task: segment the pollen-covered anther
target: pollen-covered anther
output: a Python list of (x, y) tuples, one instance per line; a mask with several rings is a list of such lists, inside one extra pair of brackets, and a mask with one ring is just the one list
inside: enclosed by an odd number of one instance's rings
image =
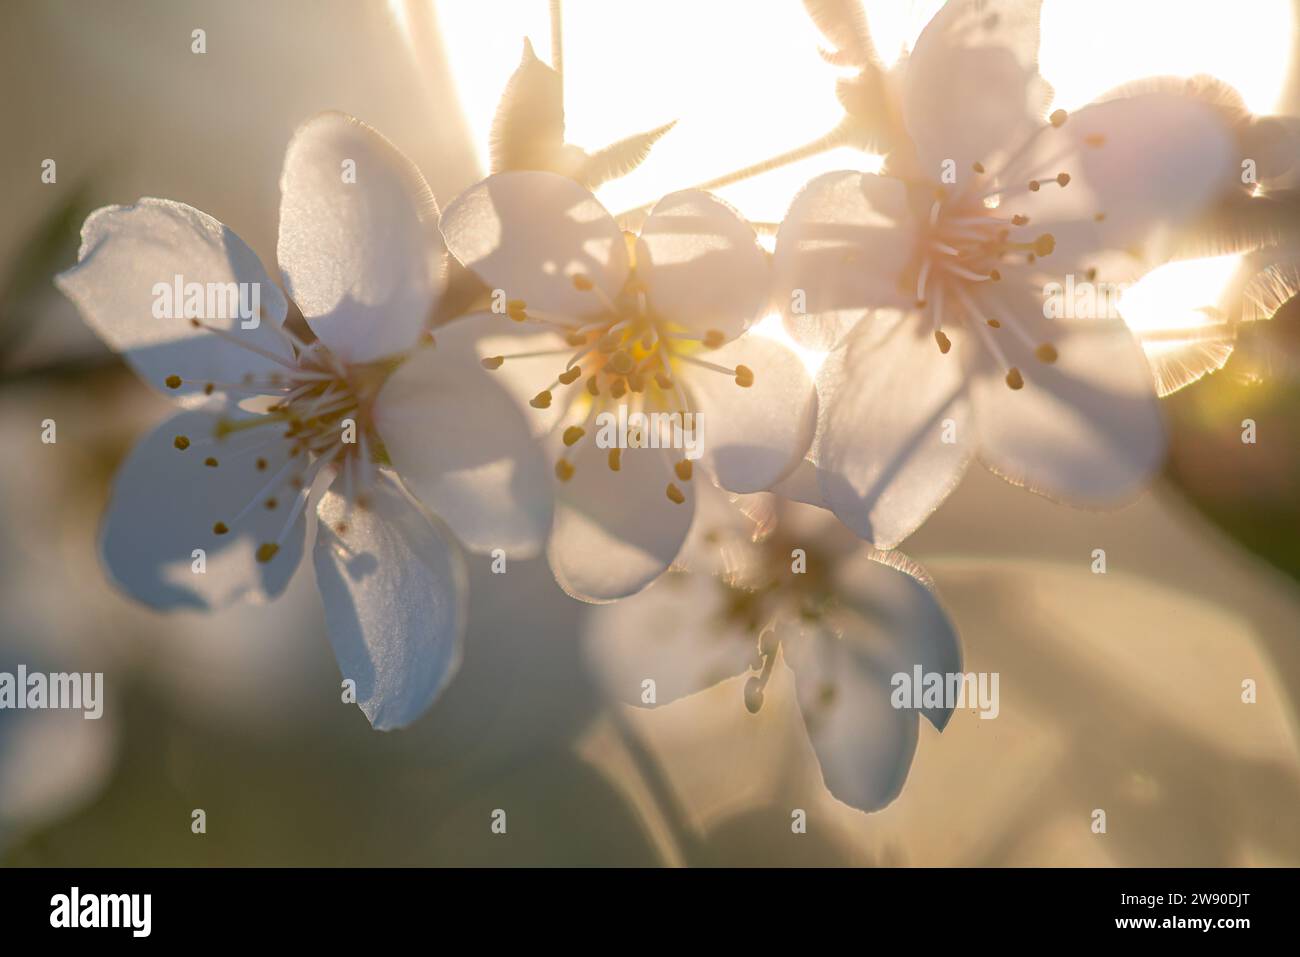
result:
[(1071, 175), (1065, 172), (1062, 172), (1057, 175), (1056, 180), (1059, 186), (1064, 187), (1068, 185), (1071, 180)]
[(685, 501), (685, 496), (681, 489), (674, 483), (668, 483), (666, 490), (666, 495), (669, 500), (676, 504), (683, 504)]
[(690, 481), (693, 474), (693, 466), (691, 460), (687, 459), (683, 459), (675, 464), (674, 470), (679, 479), (683, 481)]
[(942, 354), (947, 354), (951, 348), (951, 339), (941, 330), (934, 331), (934, 337), (939, 349)]
[(583, 371), (579, 366), (575, 366), (562, 373), (557, 377), (560, 383), (567, 385), (571, 384), (581, 377)]
[(1015, 214), (1012, 218), (1013, 225), (1018, 226), (1022, 226), (1027, 225), (1030, 221), (1029, 217), (1021, 214)]
[(166, 377), (164, 381), (166, 386), (171, 389), (178, 389), (182, 383), (182, 378), (178, 375), (173, 374)]
[(1040, 182), (1036, 180), (1032, 180), (1027, 184), (1027, 188), (1032, 192), (1036, 192), (1040, 190), (1041, 186)]
[(576, 347), (585, 345), (587, 342), (587, 335), (584, 333), (575, 332), (566, 334), (566, 344)]
[(1015, 367), (1011, 367), (1007, 373), (1005, 379), (1007, 386), (1013, 390), (1019, 390), (1023, 388), (1024, 384), (1024, 379), (1019, 369)]
[(995, 282), (1000, 281), (1002, 277), (1000, 271), (996, 269), (991, 269), (988, 275), (990, 280)]
[(625, 375), (633, 369), (635, 363), (631, 355), (625, 351), (620, 350), (613, 353), (609, 358), (607, 364), (607, 368), (612, 372), (618, 375)]
[(1034, 254), (1040, 257), (1048, 256), (1055, 250), (1055, 237), (1050, 233), (1044, 233), (1035, 239), (1033, 246)]
[(1058, 357), (1058, 352), (1054, 345), (1048, 343), (1044, 343), (1035, 348), (1035, 355), (1038, 360), (1046, 364), (1054, 363)]
[(173, 439), (173, 444), (176, 449), (183, 451), (189, 448), (190, 444), (190, 439), (184, 435), (178, 435)]
[(495, 370), (501, 367), (505, 360), (504, 356), (499, 355), (482, 358), (480, 363), (483, 368), (489, 370)]
[(506, 305), (506, 315), (515, 322), (523, 322), (527, 319), (526, 304), (523, 300), (514, 299), (516, 300), (509, 300)]
[(627, 384), (625, 379), (620, 378), (615, 380), (610, 389), (611, 396), (616, 399), (622, 398), (626, 394), (628, 390)]
[(574, 465), (566, 459), (562, 458), (556, 461), (555, 470), (555, 474), (557, 479), (562, 482), (568, 482), (572, 477), (575, 470)]
[(216, 468), (219, 464), (218, 460), (214, 457), (208, 456), (204, 462), (205, 466), (212, 468)]
[(616, 472), (621, 469), (621, 448), (614, 447), (610, 449), (608, 454), (607, 461), (609, 469)]
[(271, 561), (279, 551), (279, 545), (275, 543), (262, 543), (258, 548), (255, 554), (257, 562), (266, 563)]
[(985, 168), (983, 164), (977, 161), (972, 164), (973, 171), (977, 174), (982, 174), (985, 172)]
[(599, 384), (596, 376), (589, 377), (586, 384), (587, 391), (593, 396), (598, 396), (600, 393)]
[(754, 373), (750, 368), (744, 365), (737, 365), (735, 369), (735, 381), (737, 385), (743, 388), (750, 388), (754, 383)]
[(574, 425), (567, 428), (564, 432), (562, 438), (564, 445), (570, 447), (577, 443), (585, 434), (585, 430), (582, 427)]
[(258, 471), (265, 471), (268, 466), (267, 459), (259, 457), (255, 462), (255, 466)]
[(726, 336), (722, 331), (714, 329), (707, 330), (702, 340), (703, 344), (706, 348), (715, 349), (720, 347), (726, 342)]
[(589, 291), (593, 289), (594, 285), (591, 279), (582, 273), (578, 273), (571, 276), (571, 281), (574, 288), (580, 291)]
[(229, 528), (224, 522), (218, 521), (213, 526), (212, 530), (215, 535), (224, 535), (229, 532)]
[(1050, 114), (1049, 121), (1053, 127), (1058, 128), (1064, 125), (1068, 117), (1068, 113), (1062, 109), (1057, 109)]
[(544, 390), (540, 392), (529, 401), (530, 406), (537, 409), (545, 409), (550, 407), (552, 400), (552, 393), (548, 390)]

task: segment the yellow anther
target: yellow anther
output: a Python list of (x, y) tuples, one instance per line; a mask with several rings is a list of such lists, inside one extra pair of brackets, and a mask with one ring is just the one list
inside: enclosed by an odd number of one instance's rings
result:
[(481, 363), (482, 367), (488, 370), (494, 370), (501, 367), (505, 360), (504, 356), (499, 355), (482, 358)]
[(647, 382), (644, 374), (635, 372), (629, 374), (627, 378), (629, 389), (635, 393), (643, 393)]
[(279, 551), (279, 545), (272, 543), (264, 543), (257, 548), (256, 555), (257, 562), (266, 563), (272, 560)]
[(1053, 127), (1059, 128), (1064, 125), (1068, 117), (1067, 112), (1062, 109), (1058, 109), (1049, 115), (1049, 121)]
[(1041, 362), (1050, 364), (1056, 361), (1058, 357), (1058, 353), (1055, 347), (1049, 343), (1045, 343), (1038, 346), (1035, 351), (1036, 358)]
[(673, 380), (666, 372), (660, 371), (655, 374), (655, 380), (661, 389), (666, 390), (672, 389), (673, 385)]
[(939, 349), (942, 354), (947, 354), (951, 347), (951, 341), (947, 335), (939, 329), (934, 332), (934, 337)]
[(270, 497), (265, 501), (264, 506), (269, 510), (273, 510), (277, 507), (278, 503), (277, 499), (274, 497)]
[(622, 349), (613, 353), (609, 358), (607, 365), (610, 371), (618, 375), (625, 375), (631, 371), (635, 364), (631, 355)]
[(215, 385), (212, 383), (207, 383), (204, 387), (204, 395), (212, 395), (215, 390)]
[(214, 468), (219, 466), (218, 460), (214, 457), (207, 457), (204, 462), (205, 466)]
[(611, 470), (616, 472), (620, 470), (621, 466), (621, 449), (616, 447), (609, 450), (607, 461), (608, 461), (608, 466)]
[(1084, 137), (1084, 144), (1093, 148), (1099, 148), (1105, 145), (1106, 139), (1105, 135), (1101, 133), (1093, 133)]
[(688, 459), (684, 459), (675, 464), (674, 470), (678, 477), (683, 481), (690, 481), (693, 473), (692, 461)]
[(1040, 257), (1046, 256), (1052, 253), (1055, 248), (1055, 237), (1050, 233), (1044, 233), (1038, 237), (1034, 242), (1033, 249), (1035, 254)]
[(179, 435), (174, 438), (173, 444), (175, 448), (182, 451), (187, 449), (191, 445), (189, 438), (183, 435)]
[(587, 335), (584, 333), (578, 333), (568, 333), (566, 336), (566, 342), (570, 345), (575, 347), (585, 345), (587, 341)]
[(582, 291), (590, 291), (594, 285), (591, 279), (584, 274), (579, 273), (572, 276), (572, 283), (575, 289)]
[(562, 438), (564, 445), (570, 447), (577, 443), (585, 434), (585, 430), (582, 427), (574, 425), (567, 428), (564, 432)]
[(973, 163), (972, 167), (973, 171), (977, 174), (982, 174), (985, 172), (985, 168), (983, 164), (977, 161)]
[(1019, 214), (1015, 214), (1012, 218), (1013, 225), (1018, 226), (1023, 226), (1029, 223), (1029, 217)]
[(1057, 175), (1056, 180), (1061, 187), (1066, 187), (1071, 180), (1070, 173), (1062, 172)]
[(550, 407), (552, 399), (552, 393), (548, 390), (543, 390), (531, 399), (529, 404), (534, 408), (539, 409), (545, 409)]
[(627, 393), (627, 384), (625, 379), (616, 379), (610, 389), (611, 396), (616, 399), (622, 398)]
[(588, 392), (593, 396), (598, 396), (600, 393), (597, 377), (594, 375), (587, 380), (586, 387)]
[(750, 388), (754, 383), (754, 373), (750, 368), (744, 365), (737, 365), (735, 369), (735, 381), (737, 385), (743, 388)]
[(507, 316), (516, 322), (524, 322), (527, 318), (526, 305), (523, 300), (511, 300), (507, 302), (506, 311)]
[(726, 335), (720, 330), (713, 329), (707, 331), (704, 336), (702, 341), (705, 348), (715, 349), (720, 347), (726, 342)]
[(998, 319), (990, 318), (986, 320), (986, 323), (990, 328), (997, 329), (1001, 328), (1001, 323)]
[(567, 385), (571, 384), (581, 377), (582, 371), (579, 366), (575, 366), (558, 375), (558, 379), (562, 384)]
[(219, 521), (213, 525), (213, 533), (217, 535), (224, 535), (228, 533), (229, 529), (227, 525), (223, 522)]
[(1041, 184), (1036, 180), (1031, 180), (1028, 184), (1028, 189), (1032, 192), (1036, 192), (1040, 190)]
[(267, 459), (260, 457), (255, 461), (255, 466), (258, 471), (265, 471), (268, 466)]
[(165, 379), (166, 386), (171, 389), (176, 389), (180, 387), (182, 383), (181, 376), (172, 374)]
[(668, 483), (666, 490), (666, 494), (668, 499), (676, 504), (683, 504), (685, 500), (685, 496), (679, 487), (673, 483)]
[(1023, 376), (1017, 367), (1011, 367), (1005, 378), (1006, 384), (1013, 390), (1019, 390), (1023, 388), (1024, 384)]
[(561, 458), (556, 463), (555, 470), (555, 474), (558, 480), (565, 483), (571, 479), (575, 471), (574, 467), (568, 460)]
[(1106, 212), (1099, 212), (1094, 215), (1094, 221), (1099, 223), (1104, 221), (1106, 218)]
[(1001, 280), (1001, 276), (1000, 271), (996, 269), (991, 269), (988, 275), (990, 280), (996, 282)]
[(602, 336), (597, 342), (596, 348), (600, 352), (606, 354), (610, 353), (618, 349), (622, 341), (622, 337), (621, 333), (611, 332)]

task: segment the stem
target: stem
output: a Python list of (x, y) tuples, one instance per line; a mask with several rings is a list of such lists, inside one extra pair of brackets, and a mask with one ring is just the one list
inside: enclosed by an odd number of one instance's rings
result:
[(550, 16), (551, 48), (551, 65), (556, 73), (563, 77), (562, 24), (562, 5), (561, 0), (549, 0)]
[[(697, 184), (691, 188), (705, 190), (719, 189), (823, 153), (840, 146), (849, 145), (852, 141), (851, 124), (846, 121), (839, 124), (829, 132), (805, 144), (761, 161)], [(614, 218), (621, 223), (627, 218), (648, 212), (654, 204), (648, 204), (618, 213)]]

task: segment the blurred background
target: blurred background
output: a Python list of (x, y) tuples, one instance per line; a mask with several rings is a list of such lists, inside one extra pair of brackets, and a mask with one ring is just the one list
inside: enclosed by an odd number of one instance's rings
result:
[[(343, 704), (313, 584), (304, 572), (275, 604), (210, 614), (154, 614), (116, 593), (99, 565), (94, 542), (114, 470), (133, 442), (169, 411), (84, 326), (50, 278), (75, 261), (80, 224), (95, 207), (153, 195), (184, 201), (227, 223), (273, 267), (282, 152), (297, 124), (323, 109), (345, 110), (380, 130), (418, 163), (442, 205), (484, 174), (492, 112), (528, 36), (543, 61), (552, 57), (547, 0), (208, 0), (8, 0), (0, 10), (3, 145), (0, 161), (0, 601), (0, 666), (105, 672), (105, 719), (55, 712), (0, 712), (0, 862), (7, 865), (828, 864), (1300, 865), (1300, 376), (1295, 302), (1244, 340), (1224, 368), (1163, 401), (1173, 442), (1165, 477), (1137, 503), (1111, 514), (1072, 510), (1008, 486), (979, 469), (902, 550), (928, 568), (962, 634), (968, 669), (1002, 673), (1001, 717), (989, 723), (959, 711), (941, 736), (926, 724), (902, 795), (883, 811), (864, 815), (827, 794), (788, 688), (774, 686), (760, 714), (746, 713), (737, 681), (649, 713), (607, 703), (583, 655), (590, 610), (557, 589), (544, 561), (512, 562), (506, 576), (471, 557), (471, 622), (462, 671), (443, 698), (410, 730), (378, 734), (355, 706)], [(597, 193), (615, 213), (825, 137), (843, 118), (824, 44), (798, 0), (564, 1), (562, 22), (567, 138), (590, 148), (676, 120), (643, 166)], [(1233, 85), (1255, 113), (1300, 113), (1296, 0), (1045, 0), (1040, 68), (1067, 109), (1137, 76), (1211, 74)], [(834, 168), (874, 169), (879, 159), (844, 145), (720, 190), (754, 221), (774, 222), (809, 177)], [(1141, 329), (1143, 302), (1183, 313), (1220, 302), (1234, 275), (1234, 256), (1153, 273), (1125, 317)], [(910, 45), (939, 2), (867, 1), (872, 34), (887, 64)], [(791, 834), (789, 812), (808, 810), (808, 834)], [(1108, 833), (1091, 833), (1091, 809), (1108, 809)], [(1107, 550), (1108, 574), (1090, 574), (1093, 549)], [(508, 834), (490, 833), (492, 810), (508, 811)], [(1242, 419), (1257, 422), (1257, 444), (1240, 442)], [(45, 418), (57, 420), (58, 443), (40, 443)], [(207, 833), (190, 832), (193, 809), (206, 811)], [(1258, 684), (1257, 703), (1240, 701), (1245, 678)], [(41, 182), (43, 160), (57, 161), (56, 182)], [(193, 30), (205, 30), (206, 53), (191, 53)]]

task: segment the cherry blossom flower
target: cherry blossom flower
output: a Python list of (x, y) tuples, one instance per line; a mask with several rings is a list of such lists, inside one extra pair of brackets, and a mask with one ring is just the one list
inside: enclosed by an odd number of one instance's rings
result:
[[(147, 383), (175, 399), (183, 408), (139, 442), (119, 470), (101, 534), (101, 554), (112, 577), (130, 595), (158, 608), (213, 607), (242, 596), (275, 597), (287, 586), (309, 542), (333, 648), (345, 678), (356, 683), (356, 700), (376, 728), (397, 728), (418, 718), (452, 678), (458, 666), (466, 613), (466, 575), (456, 537), (471, 548), (524, 556), (538, 552), (551, 519), (546, 467), (517, 408), (485, 373), (428, 341), (424, 330), (445, 281), (435, 199), (415, 166), (376, 131), (343, 114), (325, 113), (302, 125), (289, 145), (282, 176), (278, 257), (285, 284), (313, 334), (295, 335), (285, 323), (289, 304), (247, 245), (218, 220), (181, 203), (155, 199), (97, 210), (85, 223), (78, 263), (56, 280), (93, 328)], [(178, 288), (258, 290), (259, 314), (206, 315), (197, 298), (157, 308), (175, 278)]]
[(951, 707), (894, 707), (895, 674), (911, 675), (917, 665), (926, 673), (958, 674), (963, 657), (956, 629), (936, 597), (925, 571), (900, 554), (879, 552), (855, 539), (825, 512), (765, 495), (744, 497), (755, 524), (730, 507), (713, 505), (700, 520), (684, 571), (674, 573), (633, 599), (593, 611), (584, 629), (584, 653), (599, 683), (613, 699), (635, 706), (663, 705), (749, 671), (741, 706), (755, 712), (764, 707), (764, 690), (777, 669), (792, 669), (797, 702), (829, 791), (838, 799), (861, 810), (877, 810), (896, 798), (903, 786), (918, 742), (918, 712), (942, 732), (952, 714)]
[[(818, 376), (822, 415), (810, 457), (818, 472), (807, 499), (825, 505), (860, 536), (888, 548), (906, 538), (951, 492), (973, 457), (1013, 483), (1085, 506), (1110, 504), (1134, 497), (1162, 462), (1165, 440), (1150, 367), (1106, 292), (1133, 278), (1125, 252), (1156, 228), (1184, 222), (1236, 180), (1232, 137), (1213, 106), (1193, 98), (1156, 91), (1098, 101), (1071, 115), (1059, 109), (1044, 118), (1050, 92), (1036, 72), (1037, 6), (961, 0), (947, 4), (928, 25), (889, 85), (908, 137), (888, 158), (883, 176), (844, 170), (816, 178), (796, 197), (778, 234), (776, 285), (791, 333), (806, 344), (833, 349)], [(1092, 286), (1103, 290), (1077, 311), (1072, 293)]]
[(527, 402), (554, 460), (558, 504), (547, 554), (558, 582), (570, 595), (588, 601), (611, 601), (640, 591), (669, 567), (686, 539), (695, 509), (695, 459), (649, 422), (625, 448), (600, 441), (602, 415), (695, 416), (702, 468), (721, 486), (739, 492), (756, 492), (777, 483), (802, 460), (814, 430), (816, 401), (810, 378), (796, 354), (772, 338), (743, 334), (768, 302), (768, 261), (751, 227), (723, 202), (699, 190), (680, 191), (661, 200), (637, 236), (625, 235), (595, 197), (578, 183), (552, 172), (520, 171), (494, 174), (459, 197), (445, 211), (440, 224), (450, 253), (488, 285), (505, 315), (473, 315), (438, 330), (440, 340), (471, 341), (486, 368), (493, 370), (521, 402)]

